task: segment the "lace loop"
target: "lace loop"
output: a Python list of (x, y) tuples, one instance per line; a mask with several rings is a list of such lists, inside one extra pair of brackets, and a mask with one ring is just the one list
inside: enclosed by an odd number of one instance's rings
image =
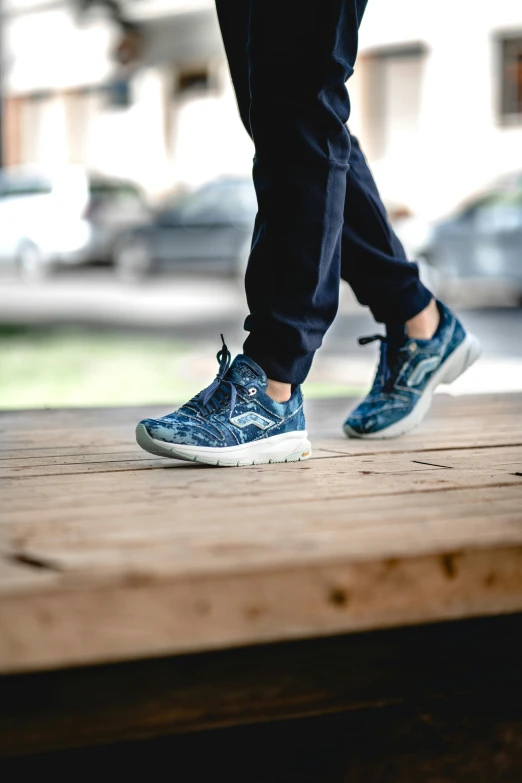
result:
[(379, 340), (383, 342), (387, 342), (387, 337), (379, 334), (375, 334), (370, 336), (366, 336), (358, 338), (358, 344), (362, 346), (368, 344), (377, 340)]
[(222, 346), (216, 356), (219, 365), (219, 369), (215, 378), (210, 385), (200, 392), (194, 400), (201, 412), (208, 412), (209, 408), (217, 409), (219, 403), (226, 399), (224, 388), (228, 388), (230, 398), (229, 403), (229, 418), (232, 416), (237, 398), (237, 392), (235, 384), (230, 380), (225, 378), (231, 364), (231, 354), (225, 342), (223, 335), (221, 333)]

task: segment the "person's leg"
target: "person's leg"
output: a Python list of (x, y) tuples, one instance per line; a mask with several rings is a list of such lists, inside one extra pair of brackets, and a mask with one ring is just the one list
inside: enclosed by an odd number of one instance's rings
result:
[[(250, 314), (244, 326), (251, 331), (244, 352), (233, 361), (225, 344), (218, 354), (219, 371), (214, 383), (172, 414), (139, 422), (136, 433), (138, 443), (150, 453), (223, 466), (306, 460), (311, 452), (306, 430), (300, 382), (305, 378), (315, 353), (337, 310), (340, 273), (340, 238), (349, 204), (345, 202), (350, 142), (346, 124), (350, 108), (345, 83), (352, 71), (357, 47), (357, 30), (366, 0), (312, 0), (304, 4), (297, 0), (218, 0), (221, 20), (233, 36), (225, 44), (232, 71), (247, 68), (247, 77), (234, 78), (242, 118), (255, 143), (254, 181), (258, 198), (258, 211), (246, 283)], [(423, 410), (420, 399), (429, 402), (433, 381), (451, 380), (476, 358), (477, 347), (448, 310), (439, 305), (441, 323), (435, 337), (420, 344), (404, 339), (404, 323), (397, 326), (403, 337), (391, 343), (389, 327), (373, 392), (345, 423), (345, 433), (359, 437), (399, 434), (404, 423)], [(288, 401), (278, 401), (273, 385), (291, 394)], [(403, 288), (394, 276), (394, 301), (399, 302)], [(343, 253), (354, 252), (354, 243), (343, 241)], [(364, 299), (364, 282), (353, 278)], [(379, 274), (375, 266), (367, 268), (366, 275)], [(385, 307), (376, 294), (373, 307)], [(232, 34), (235, 7), (236, 38)], [(414, 375), (421, 389), (412, 388)], [(362, 219), (354, 216), (354, 230)]]
[(390, 224), (376, 185), (357, 138), (351, 134), (350, 168), (348, 172), (345, 206), (345, 220), (343, 228), (341, 262), (341, 276), (351, 287), (360, 303), (369, 307), (375, 320), (384, 323), (405, 323), (409, 338), (430, 339), (436, 332), (439, 322), (439, 314), (434, 297), (420, 280), (418, 266), (408, 260), (401, 243)]
[(233, 363), (225, 343), (218, 355), (219, 373), (212, 384), (174, 413), (141, 421), (135, 433), (139, 444), (151, 453), (220, 465), (254, 464), (308, 459), (311, 451), (306, 431), (300, 383), (306, 378), (314, 353), (337, 312), (340, 277), (340, 244), (350, 145), (347, 125), (349, 102), (345, 84), (352, 72), (356, 55), (358, 25), (367, 0), (218, 0), (218, 9), (243, 121), (253, 138), (256, 150), (253, 176), (259, 205), (245, 287), (250, 311), (244, 327), (251, 332), (245, 343), (245, 354), (237, 356)]
[(352, 72), (356, 54), (358, 26), (365, 0), (218, 0), (218, 9), (243, 120), (255, 143), (254, 181), (258, 200), (258, 212), (245, 284), (250, 312), (245, 325), (250, 334), (245, 343), (245, 353), (232, 361), (225, 343), (218, 355), (219, 373), (212, 384), (174, 413), (141, 421), (135, 430), (138, 443), (150, 453), (219, 465), (257, 464), (307, 459), (312, 451), (307, 436), (300, 385), (309, 370), (314, 354), (337, 311), (340, 276), (340, 243), (350, 143), (346, 124), (350, 108), (345, 83)]
[(237, 28), (245, 19), (244, 9), (236, 16), (231, 7), (238, 8), (237, 1), (218, 0), (217, 8), (241, 117), (255, 144), (254, 180), (259, 207), (246, 279), (247, 296), (250, 312), (245, 325), (250, 332), (243, 350), (263, 368), (271, 380), (297, 385), (306, 378), (314, 354), (337, 311), (340, 274), (340, 244), (350, 144), (346, 123), (350, 111), (345, 82), (352, 72), (357, 48), (357, 31), (366, 0), (285, 0), (250, 0), (246, 53), (247, 79), (245, 75), (245, 58)]
[(474, 336), (468, 334), (450, 310), (435, 299), (419, 278), (417, 265), (409, 261), (399, 240), (391, 227), (370, 170), (356, 138), (351, 136), (350, 169), (348, 173), (342, 246), (341, 276), (350, 284), (360, 303), (369, 307), (376, 321), (386, 324), (386, 334), (361, 339), (361, 344), (376, 339), (381, 340), (380, 361), (371, 390), (364, 400), (351, 411), (344, 424), (344, 431), (349, 437), (368, 438), (386, 438), (405, 434), (418, 425), (430, 407), (433, 392), (439, 383), (451, 383), (479, 357), (480, 347)]
[[(357, 138), (350, 133), (351, 147), (349, 168), (347, 175), (341, 250), (341, 276), (352, 288), (359, 302), (369, 307), (377, 322), (408, 323), (410, 335), (418, 338), (431, 336), (437, 328), (438, 312), (432, 295), (420, 281), (417, 265), (408, 261), (402, 245), (390, 225), (376, 185)], [(252, 137), (250, 122), (250, 95), (247, 48), (250, 6), (243, 0), (216, 0), (218, 16), (241, 119), (247, 132)]]
[[(246, 0), (216, 0), (216, 8), (231, 77), (241, 120), (248, 134), (252, 137), (252, 131), (250, 123), (250, 99), (249, 70), (247, 50), (250, 9), (250, 2)], [(267, 393), (277, 402), (283, 402), (291, 396), (291, 384), (275, 380), (268, 379)]]
[(408, 261), (402, 245), (390, 224), (376, 185), (357, 138), (351, 134), (350, 167), (347, 178), (342, 239), (341, 276), (351, 287), (360, 303), (369, 307), (375, 320), (382, 323), (405, 323), (425, 310), (433, 299), (431, 292), (421, 283), (417, 265)]
[(433, 392), (439, 383), (451, 383), (479, 357), (480, 347), (475, 338), (467, 333), (449, 309), (435, 299), (419, 278), (417, 265), (408, 261), (402, 245), (390, 225), (376, 186), (357, 139), (351, 136), (352, 150), (348, 177), (342, 245), (342, 276), (351, 286), (360, 302), (369, 307), (376, 321), (386, 324), (386, 334), (361, 339), (362, 344), (377, 339), (381, 340), (380, 362), (370, 393), (349, 415), (344, 424), (344, 431), (349, 437), (368, 438), (386, 438), (405, 434), (418, 425), (430, 407)]
[(350, 284), (360, 302), (369, 307), (376, 321), (386, 324), (386, 335), (362, 339), (362, 344), (376, 338), (381, 340), (381, 354), (378, 370), (370, 393), (349, 415), (343, 428), (349, 437), (375, 438), (390, 437), (406, 433), (418, 425), (429, 408), (434, 389), (440, 383), (451, 382), (469, 367), (478, 357), (480, 350), (476, 339), (469, 335), (448, 308), (434, 299), (431, 292), (420, 282), (417, 265), (408, 261), (402, 246), (390, 225), (376, 186), (357, 139), (351, 136), (350, 168), (347, 178), (341, 269), (342, 277)]

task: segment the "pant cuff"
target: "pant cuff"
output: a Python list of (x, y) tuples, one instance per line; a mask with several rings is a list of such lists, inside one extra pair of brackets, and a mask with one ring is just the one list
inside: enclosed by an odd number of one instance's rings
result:
[(403, 324), (423, 311), (434, 297), (430, 290), (418, 279), (416, 279), (403, 289), (395, 292), (384, 301), (377, 304), (370, 304), (369, 306), (375, 320), (380, 323), (398, 323)]
[(243, 350), (244, 354), (255, 361), (263, 370), (269, 379), (298, 386), (304, 382), (310, 370), (314, 358), (315, 352), (311, 352), (300, 356), (293, 356), (289, 353), (276, 355), (271, 350), (270, 355), (263, 346), (256, 345), (256, 341), (251, 334), (244, 343)]

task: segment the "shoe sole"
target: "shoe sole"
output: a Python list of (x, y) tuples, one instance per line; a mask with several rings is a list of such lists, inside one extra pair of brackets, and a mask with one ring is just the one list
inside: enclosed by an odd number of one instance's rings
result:
[(349, 438), (368, 439), (383, 439), (399, 437), (415, 429), (422, 420), (430, 408), (435, 388), (440, 384), (450, 384), (463, 374), (481, 356), (481, 346), (477, 338), (468, 333), (462, 342), (441, 365), (431, 378), (414, 409), (401, 420), (378, 432), (365, 434), (359, 434), (348, 425), (344, 425), (344, 432)]
[(274, 436), (249, 443), (228, 447), (219, 448), (192, 446), (181, 444), (173, 444), (153, 439), (144, 425), (140, 423), (136, 429), (136, 439), (139, 446), (146, 451), (155, 455), (222, 467), (233, 467), (275, 463), (294, 462), (309, 459), (312, 453), (311, 444), (308, 439), (306, 431), (297, 431)]

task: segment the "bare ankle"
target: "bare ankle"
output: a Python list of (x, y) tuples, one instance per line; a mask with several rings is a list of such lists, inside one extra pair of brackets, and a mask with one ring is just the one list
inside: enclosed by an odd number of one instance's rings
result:
[(439, 325), (440, 316), (438, 307), (434, 297), (425, 309), (411, 319), (406, 322), (406, 331), (410, 339), (432, 339)]
[(269, 379), (266, 391), (269, 396), (275, 401), (279, 403), (287, 402), (291, 398), (292, 390), (291, 384), (276, 381)]

